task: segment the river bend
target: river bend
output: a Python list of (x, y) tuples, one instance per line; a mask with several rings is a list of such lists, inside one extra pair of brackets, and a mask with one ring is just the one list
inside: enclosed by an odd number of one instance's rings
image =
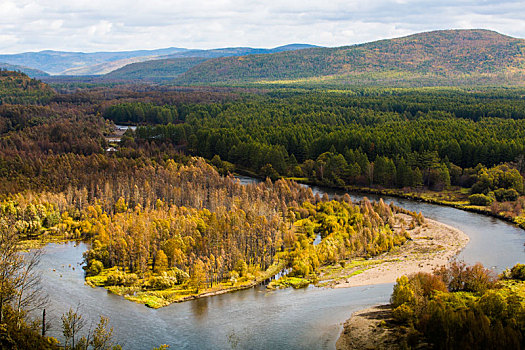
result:
[[(104, 288), (92, 288), (84, 285), (83, 272), (81, 268), (82, 254), (87, 248), (84, 243), (51, 244), (46, 247), (40, 268), (43, 274), (44, 288), (49, 294), (51, 301), (48, 311), (48, 321), (53, 325), (50, 334), (59, 337), (60, 315), (71, 307), (78, 308), (81, 313), (96, 323), (100, 314), (109, 317), (116, 339), (124, 348), (133, 350), (150, 349), (161, 344), (169, 344), (172, 349), (335, 349), (335, 343), (342, 328), (341, 324), (355, 311), (374, 304), (388, 302), (392, 289), (392, 284), (336, 289), (328, 289), (312, 287), (298, 290), (288, 289), (269, 292), (262, 287), (175, 304), (156, 310), (128, 301), (121, 297), (110, 294)], [(421, 211), (425, 216), (462, 230), (470, 237), (470, 241), (459, 257), (469, 263), (479, 262), (498, 272), (518, 262), (525, 263), (525, 231), (495, 218), (451, 208), (414, 201), (383, 196), (384, 200), (414, 211)], [(312, 186), (314, 193), (334, 195), (337, 191)], [(358, 200), (364, 196), (353, 193), (352, 200)], [(255, 180), (240, 177), (242, 184)], [(378, 196), (367, 195), (372, 200)]]

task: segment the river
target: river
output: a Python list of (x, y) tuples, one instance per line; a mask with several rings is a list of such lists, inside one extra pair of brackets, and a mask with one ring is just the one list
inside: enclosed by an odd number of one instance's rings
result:
[[(44, 288), (49, 294), (51, 299), (48, 311), (48, 320), (53, 326), (49, 334), (59, 336), (60, 315), (71, 307), (76, 308), (86, 317), (96, 322), (100, 314), (109, 317), (117, 341), (127, 350), (150, 349), (161, 344), (167, 344), (173, 349), (333, 349), (344, 321), (355, 311), (374, 304), (388, 302), (392, 289), (392, 284), (388, 284), (342, 289), (328, 289), (312, 287), (298, 290), (288, 289), (269, 292), (262, 287), (176, 304), (155, 310), (129, 301), (109, 293), (103, 288), (92, 288), (84, 285), (83, 272), (81, 268), (82, 254), (87, 248), (85, 244), (51, 244), (46, 247), (40, 268), (43, 274)], [(525, 263), (525, 231), (497, 219), (448, 207), (382, 196), (388, 203), (392, 202), (410, 210), (421, 211), (425, 216), (458, 228), (470, 236), (470, 241), (459, 257), (469, 263), (480, 262), (498, 272), (518, 262)], [(312, 191), (331, 195), (341, 192), (312, 186)], [(256, 180), (239, 177), (242, 184)], [(352, 200), (359, 200), (364, 195), (352, 194)], [(377, 199), (377, 196), (368, 195), (369, 199)]]

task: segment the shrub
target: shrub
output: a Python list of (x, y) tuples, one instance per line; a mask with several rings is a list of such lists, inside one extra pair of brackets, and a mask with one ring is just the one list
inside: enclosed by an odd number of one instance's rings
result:
[(145, 287), (151, 289), (156, 289), (160, 290), (167, 289), (174, 287), (177, 283), (177, 278), (173, 275), (169, 275), (166, 273), (164, 273), (160, 276), (153, 276), (148, 279), (145, 284)]
[(468, 266), (463, 262), (455, 261), (451, 263), (449, 268), (443, 267), (435, 271), (435, 274), (441, 278), (447, 286), (448, 290), (452, 292), (460, 291), (464, 291), (478, 293), (482, 293), (495, 284), (496, 278), (493, 272), (485, 268), (479, 263), (472, 266)]
[(306, 276), (311, 273), (311, 268), (309, 264), (301, 259), (299, 258), (295, 258), (292, 267), (292, 271), (290, 272), (290, 276)]
[(392, 311), (392, 315), (395, 320), (401, 322), (405, 323), (413, 319), (414, 315), (414, 312), (410, 306), (405, 303), (397, 307)]
[(485, 268), (479, 263), (472, 266), (467, 267), (466, 271), (465, 282), (464, 290), (479, 293), (483, 293), (488, 289), (494, 286), (496, 279), (492, 271)]
[(276, 181), (279, 177), (279, 173), (275, 170), (271, 164), (267, 164), (263, 166), (260, 171), (260, 174), (271, 179), (272, 181)]
[(494, 191), (494, 195), (495, 195), (497, 201), (502, 202), (511, 201), (515, 201), (519, 198), (519, 194), (514, 188), (506, 189), (501, 188)]
[(491, 205), (493, 203), (494, 199), (491, 197), (484, 194), (473, 194), (468, 197), (470, 202), (470, 204), (474, 205), (487, 206)]
[(168, 276), (176, 278), (178, 284), (179, 284), (183, 283), (189, 279), (189, 274), (184, 271), (174, 267), (166, 272), (166, 273)]
[(513, 280), (514, 279), (525, 281), (525, 265), (523, 264), (519, 264), (519, 263), (512, 267), (512, 268), (510, 272), (510, 276)]
[(91, 261), (89, 267), (86, 272), (87, 276), (95, 276), (100, 274), (104, 267), (103, 263), (102, 262), (95, 259)]
[(481, 297), (479, 301), (479, 305), (481, 309), (485, 315), (492, 319), (503, 319), (506, 311), (507, 311), (507, 304), (505, 299), (503, 295), (497, 291), (490, 290)]
[(239, 259), (236, 264), (234, 269), (238, 272), (241, 277), (243, 277), (247, 274), (248, 268), (248, 267), (246, 263), (243, 259)]
[(130, 286), (135, 285), (138, 281), (138, 277), (137, 275), (133, 273), (127, 274), (123, 272), (117, 271), (113, 271), (107, 274), (106, 285), (115, 286)]
[(402, 276), (396, 280), (396, 285), (394, 286), (393, 293), (391, 299), (391, 303), (394, 308), (396, 308), (401, 305), (405, 303), (415, 303), (415, 297), (414, 292), (409, 284), (409, 280), (407, 276)]
[(447, 287), (443, 281), (440, 277), (433, 274), (428, 273), (424, 272), (419, 272), (409, 277), (409, 283), (415, 287), (413, 288), (417, 294), (417, 299), (422, 298), (420, 297), (430, 298), (436, 291), (447, 292)]

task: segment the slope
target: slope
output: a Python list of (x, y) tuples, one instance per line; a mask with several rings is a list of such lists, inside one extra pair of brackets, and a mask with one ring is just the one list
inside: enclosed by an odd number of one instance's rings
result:
[(29, 52), (17, 54), (8, 54), (0, 55), (0, 62), (5, 62), (11, 64), (24, 66), (39, 69), (52, 74), (60, 74), (69, 69), (96, 65), (126, 59), (137, 57), (152, 56), (164, 56), (179, 52), (186, 51), (186, 49), (176, 48), (166, 48), (168, 49), (148, 50), (125, 51), (117, 52), (96, 52), (92, 53), (55, 51), (49, 50), (37, 52)]
[(190, 57), (199, 57), (212, 58), (230, 56), (236, 56), (254, 54), (262, 54), (271, 53), (310, 47), (314, 47), (312, 45), (302, 44), (293, 44), (270, 49), (260, 49), (244, 47), (215, 49), (209, 50), (193, 50), (182, 48), (169, 48), (153, 50), (120, 51), (114, 52), (95, 52), (91, 53), (55, 51), (49, 50), (37, 52), (30, 52), (15, 54), (6, 54), (0, 55), (0, 62), (4, 62), (8, 64), (38, 69), (54, 75), (102, 75), (122, 67), (129, 64), (151, 60)]
[(23, 73), (19, 72), (0, 70), (0, 105), (5, 104), (40, 104), (48, 101), (55, 93), (49, 86), (36, 79), (32, 79)]
[(265, 55), (280, 52), (310, 48), (316, 47), (315, 46), (306, 44), (292, 44), (269, 49), (264, 49), (244, 47), (237, 47), (216, 49), (204, 50), (190, 50), (169, 55), (162, 59), (150, 60), (146, 62), (134, 63), (128, 65), (107, 74), (104, 78), (111, 79), (138, 80), (159, 81), (164, 81), (174, 78), (195, 66), (209, 59), (223, 57), (252, 55), (257, 54)]
[(219, 58), (206, 61), (193, 68), (174, 81), (180, 84), (195, 84), (225, 82), (236, 83), (260, 81), (291, 81), (291, 80), (332, 82), (356, 84), (380, 84), (403, 83), (414, 85), (503, 84), (511, 85), (522, 84), (525, 71), (525, 40), (513, 38), (489, 30), (448, 30), (422, 33), (396, 39), (384, 40), (353, 46), (330, 48), (316, 48), (265, 55)]
[(33, 78), (38, 77), (44, 77), (49, 75), (49, 74), (43, 71), (36, 69), (27, 67), (0, 62), (0, 69), (2, 69), (12, 71), (19, 71)]
[(185, 72), (191, 68), (207, 60), (207, 58), (197, 57), (183, 57), (179, 58), (174, 58), (157, 60), (153, 60), (145, 62), (135, 63), (129, 64), (121, 68), (115, 70), (107, 74), (103, 77), (104, 79), (127, 80), (160, 81), (170, 80)]

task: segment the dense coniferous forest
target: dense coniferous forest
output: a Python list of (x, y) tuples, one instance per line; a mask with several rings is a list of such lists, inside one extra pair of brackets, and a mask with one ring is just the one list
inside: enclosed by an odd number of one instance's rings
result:
[[(524, 148), (523, 99), (520, 90), (503, 90), (427, 89), (423, 90), (365, 89), (339, 92), (274, 92), (234, 102), (189, 105), (180, 105), (176, 123), (141, 126), (122, 143), (123, 147), (145, 142), (168, 143), (209, 159), (214, 159), (217, 166), (226, 161), (260, 175), (275, 178), (282, 176), (306, 178), (317, 183), (332, 185), (373, 185), (398, 188), (424, 186), (440, 190), (452, 185), (470, 188), (477, 180), (482, 171), (510, 161), (516, 164), (508, 169), (509, 176), (521, 171)], [(103, 115), (107, 118), (122, 121), (123, 109), (127, 109), (130, 122), (147, 113), (149, 106), (138, 112), (142, 104), (119, 104), (106, 110)], [(522, 192), (521, 186), (516, 185), (515, 190)], [(511, 185), (503, 185), (506, 190)]]

